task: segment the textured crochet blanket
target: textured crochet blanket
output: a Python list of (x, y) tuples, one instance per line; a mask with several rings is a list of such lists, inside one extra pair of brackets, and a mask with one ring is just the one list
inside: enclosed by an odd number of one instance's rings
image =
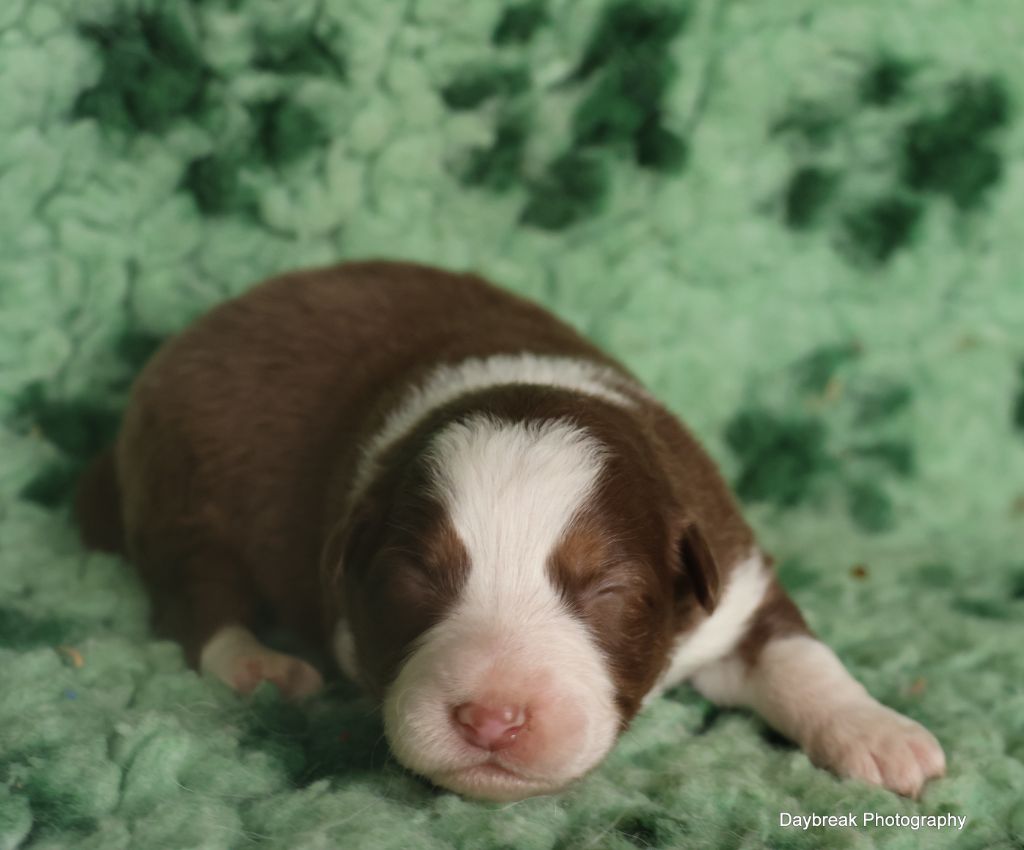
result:
[[(1024, 848), (1024, 74), (1021, 0), (243, 0), (2, 0), (0, 17), (0, 848), (471, 848), (513, 850), (676, 848)], [(474, 269), (548, 305), (625, 361), (694, 428), (730, 479), (810, 622), (876, 696), (929, 726), (946, 745), (950, 770), (915, 802), (826, 774), (747, 714), (718, 711), (683, 687), (650, 705), (600, 769), (564, 794), (499, 807), (440, 793), (400, 769), (389, 755), (374, 708), (342, 681), (302, 708), (283, 703), (271, 686), (245, 700), (187, 670), (177, 646), (152, 638), (140, 585), (119, 560), (82, 551), (67, 502), (80, 464), (111, 437), (130, 380), (156, 344), (211, 305), (278, 270), (375, 255)], [(786, 815), (857, 815), (858, 826), (785, 826)], [(962, 829), (913, 819), (934, 814), (967, 818)]]

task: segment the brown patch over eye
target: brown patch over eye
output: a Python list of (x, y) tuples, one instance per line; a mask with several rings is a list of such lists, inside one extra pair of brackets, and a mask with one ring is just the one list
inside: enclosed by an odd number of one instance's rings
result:
[(570, 611), (587, 625), (606, 658), (617, 692), (616, 697), (624, 723), (639, 709), (643, 695), (649, 690), (661, 669), (660, 659), (664, 657), (663, 644), (668, 639), (671, 605), (658, 602), (667, 599), (654, 568), (641, 557), (622, 546), (611, 532), (594, 517), (575, 526), (552, 555), (549, 564), (550, 575)]
[(371, 592), (388, 596), (393, 603), (398, 604), (405, 602), (419, 602), (434, 594), (435, 590), (424, 566), (417, 562), (414, 556), (405, 554), (397, 554), (385, 551), (380, 554), (373, 564), (368, 577), (368, 587)]
[(381, 614), (382, 620), (378, 628), (386, 622), (387, 643), (394, 652), (400, 652), (418, 635), (431, 626), (441, 615), (447, 606), (441, 583), (432, 580), (425, 568), (408, 556), (382, 552), (375, 561), (368, 576), (365, 597), (370, 608)]
[(378, 539), (386, 541), (372, 556), (364, 572), (352, 574), (353, 580), (348, 589), (349, 613), (363, 659), (363, 668), (373, 672), (380, 688), (392, 679), (414, 640), (441, 619), (455, 602), (468, 574), (468, 556), (443, 507), (432, 502), (419, 499), (404, 505), (397, 505), (388, 518), (382, 521)]

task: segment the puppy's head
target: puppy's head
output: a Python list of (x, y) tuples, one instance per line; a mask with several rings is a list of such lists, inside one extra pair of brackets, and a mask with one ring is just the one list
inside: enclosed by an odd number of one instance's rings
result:
[(573, 418), (505, 419), (479, 413), (450, 420), (412, 442), (358, 511), (344, 557), (345, 636), (350, 658), (345, 666), (382, 697), (386, 733), (397, 760), (441, 786), (475, 797), (509, 800), (558, 790), (598, 765), (665, 667), (682, 611), (696, 604), (713, 605), (715, 568), (696, 528), (666, 511), (663, 484), (648, 457), (609, 433), (606, 440)]

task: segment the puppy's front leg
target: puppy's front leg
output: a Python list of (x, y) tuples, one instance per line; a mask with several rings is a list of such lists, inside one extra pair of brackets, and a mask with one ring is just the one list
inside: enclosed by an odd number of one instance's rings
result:
[(940, 776), (945, 772), (945, 754), (934, 736), (918, 723), (880, 704), (850, 675), (832, 650), (812, 635), (794, 604), (773, 578), (759, 607), (754, 611), (745, 634), (729, 654), (698, 669), (692, 677), (693, 684), (705, 696), (718, 704), (747, 706), (760, 714), (774, 729), (801, 745), (814, 763), (841, 776), (863, 780), (908, 796), (917, 796), (928, 779)]

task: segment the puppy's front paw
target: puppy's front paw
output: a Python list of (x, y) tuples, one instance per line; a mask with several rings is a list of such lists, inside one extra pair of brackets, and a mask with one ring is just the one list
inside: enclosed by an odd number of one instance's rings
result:
[(941, 776), (945, 773), (945, 756), (936, 738), (920, 724), (872, 700), (864, 700), (837, 709), (819, 726), (806, 736), (805, 748), (813, 763), (834, 772), (841, 777), (854, 778), (884, 787), (905, 796), (916, 797), (929, 779)]
[(264, 680), (274, 684), (286, 699), (297, 700), (313, 695), (322, 689), (323, 681), (319, 672), (304, 660), (267, 650), (262, 652), (240, 656), (234, 660), (225, 677), (226, 683), (241, 694), (248, 694), (255, 690)]
[(249, 694), (265, 681), (272, 682), (285, 698), (300, 699), (316, 693), (323, 687), (323, 681), (319, 672), (308, 663), (298, 658), (272, 650), (265, 646), (246, 628), (234, 625), (224, 627), (209, 640), (201, 652), (199, 665), (202, 672), (214, 676), (241, 694)]

